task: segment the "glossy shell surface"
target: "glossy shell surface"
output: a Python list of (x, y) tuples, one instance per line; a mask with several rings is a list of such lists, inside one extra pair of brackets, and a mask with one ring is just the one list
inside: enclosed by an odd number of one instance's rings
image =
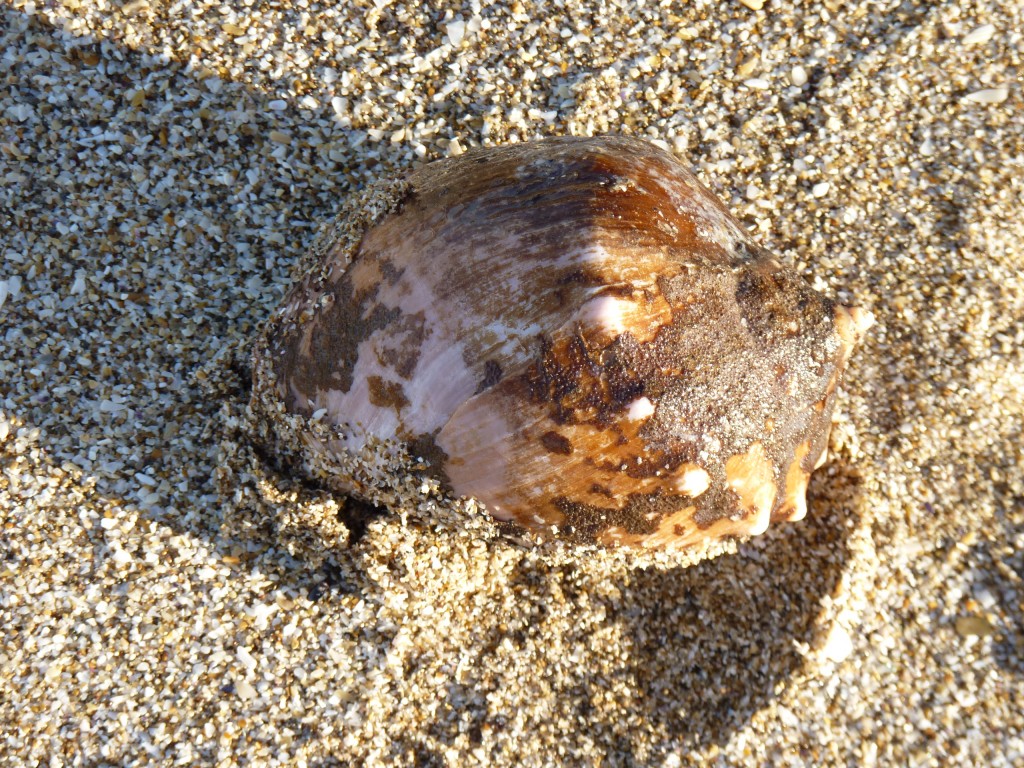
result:
[(384, 504), (395, 503), (394, 489), (428, 479), (452, 496), (476, 498), (496, 520), (603, 544), (675, 548), (718, 537), (762, 533), (771, 521), (802, 518), (809, 475), (825, 454), (835, 393), (847, 357), (869, 322), (867, 314), (838, 306), (770, 256), (674, 156), (645, 141), (623, 137), (557, 139), (474, 151), (425, 166), (411, 174), (350, 246), (323, 241), (308, 273), (294, 285), (256, 344), (254, 409), (262, 413), (281, 450), (291, 453), (302, 470), (341, 490)]

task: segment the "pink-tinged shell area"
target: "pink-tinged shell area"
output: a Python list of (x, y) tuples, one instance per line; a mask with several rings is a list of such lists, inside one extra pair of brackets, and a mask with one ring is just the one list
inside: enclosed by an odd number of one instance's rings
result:
[(292, 288), (255, 345), (253, 410), (262, 416), (280, 451), (291, 455), (301, 470), (337, 489), (387, 506), (398, 502), (404, 489), (427, 483), (454, 497), (473, 497), (497, 520), (590, 543), (680, 549), (721, 537), (762, 533), (772, 521), (803, 518), (808, 478), (825, 455), (836, 389), (850, 353), (870, 322), (870, 315), (827, 300), (758, 246), (718, 200), (672, 155), (647, 142), (625, 137), (555, 139), (474, 151), (415, 170), (355, 237), (322, 240), (307, 274)]

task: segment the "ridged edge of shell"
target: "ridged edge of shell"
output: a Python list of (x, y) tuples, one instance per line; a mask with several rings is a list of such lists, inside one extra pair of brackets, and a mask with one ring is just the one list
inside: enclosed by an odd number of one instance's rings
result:
[[(243, 429), (252, 441), (289, 463), (299, 464), (309, 478), (337, 491), (342, 483), (359, 489), (362, 497), (374, 504), (389, 507), (422, 501), (424, 493), (437, 493), (437, 485), (417, 476), (417, 463), (397, 442), (377, 439), (358, 454), (348, 452), (344, 461), (330, 461), (331, 452), (323, 450), (322, 445), (345, 438), (343, 428), (287, 411), (276, 390), (276, 380), (269, 340), (284, 322), (303, 322), (303, 317), (286, 319), (283, 303), (263, 324), (252, 347), (251, 356), (252, 386)], [(345, 198), (337, 213), (321, 227), (315, 239), (291, 272), (291, 286), (307, 279), (323, 282), (327, 277), (322, 273), (326, 263), (349, 265), (365, 233), (388, 215), (399, 210), (412, 187), (406, 180), (383, 180)], [(395, 483), (401, 477), (405, 482)]]

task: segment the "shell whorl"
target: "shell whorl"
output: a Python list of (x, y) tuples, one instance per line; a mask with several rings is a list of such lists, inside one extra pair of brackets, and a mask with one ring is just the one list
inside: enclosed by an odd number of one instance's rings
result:
[[(835, 390), (849, 352), (866, 327), (865, 315), (825, 299), (759, 247), (713, 195), (671, 155), (640, 139), (606, 137), (597, 139), (557, 139), (475, 151), (425, 166), (408, 176), (400, 198), (363, 233), (354, 252), (327, 247), (310, 273), (296, 283), (257, 344), (255, 366), (260, 408), (305, 419), (278, 434), (304, 465), (337, 488), (380, 502), (410, 474), (436, 478), (452, 495), (476, 497), (496, 519), (609, 544), (682, 548), (709, 538), (762, 532), (771, 520), (803, 517), (808, 476), (825, 451)], [(423, 464), (360, 474), (352, 466), (403, 453)]]

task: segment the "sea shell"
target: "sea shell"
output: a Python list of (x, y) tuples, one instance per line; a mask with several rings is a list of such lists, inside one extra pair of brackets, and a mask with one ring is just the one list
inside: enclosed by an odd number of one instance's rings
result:
[(719, 537), (762, 533), (771, 521), (803, 518), (809, 474), (825, 456), (835, 392), (849, 354), (870, 323), (870, 314), (826, 299), (759, 247), (719, 201), (667, 151), (632, 137), (554, 139), (472, 151), (422, 167), (376, 199), (377, 207), (354, 224), (344, 219), (315, 248), (310, 271), (295, 284), (255, 345), (253, 406), (278, 450), (290, 453), (300, 469), (339, 490), (385, 505), (406, 504), (416, 488), (436, 486), (455, 497), (473, 497), (497, 520), (608, 545), (680, 548)]

